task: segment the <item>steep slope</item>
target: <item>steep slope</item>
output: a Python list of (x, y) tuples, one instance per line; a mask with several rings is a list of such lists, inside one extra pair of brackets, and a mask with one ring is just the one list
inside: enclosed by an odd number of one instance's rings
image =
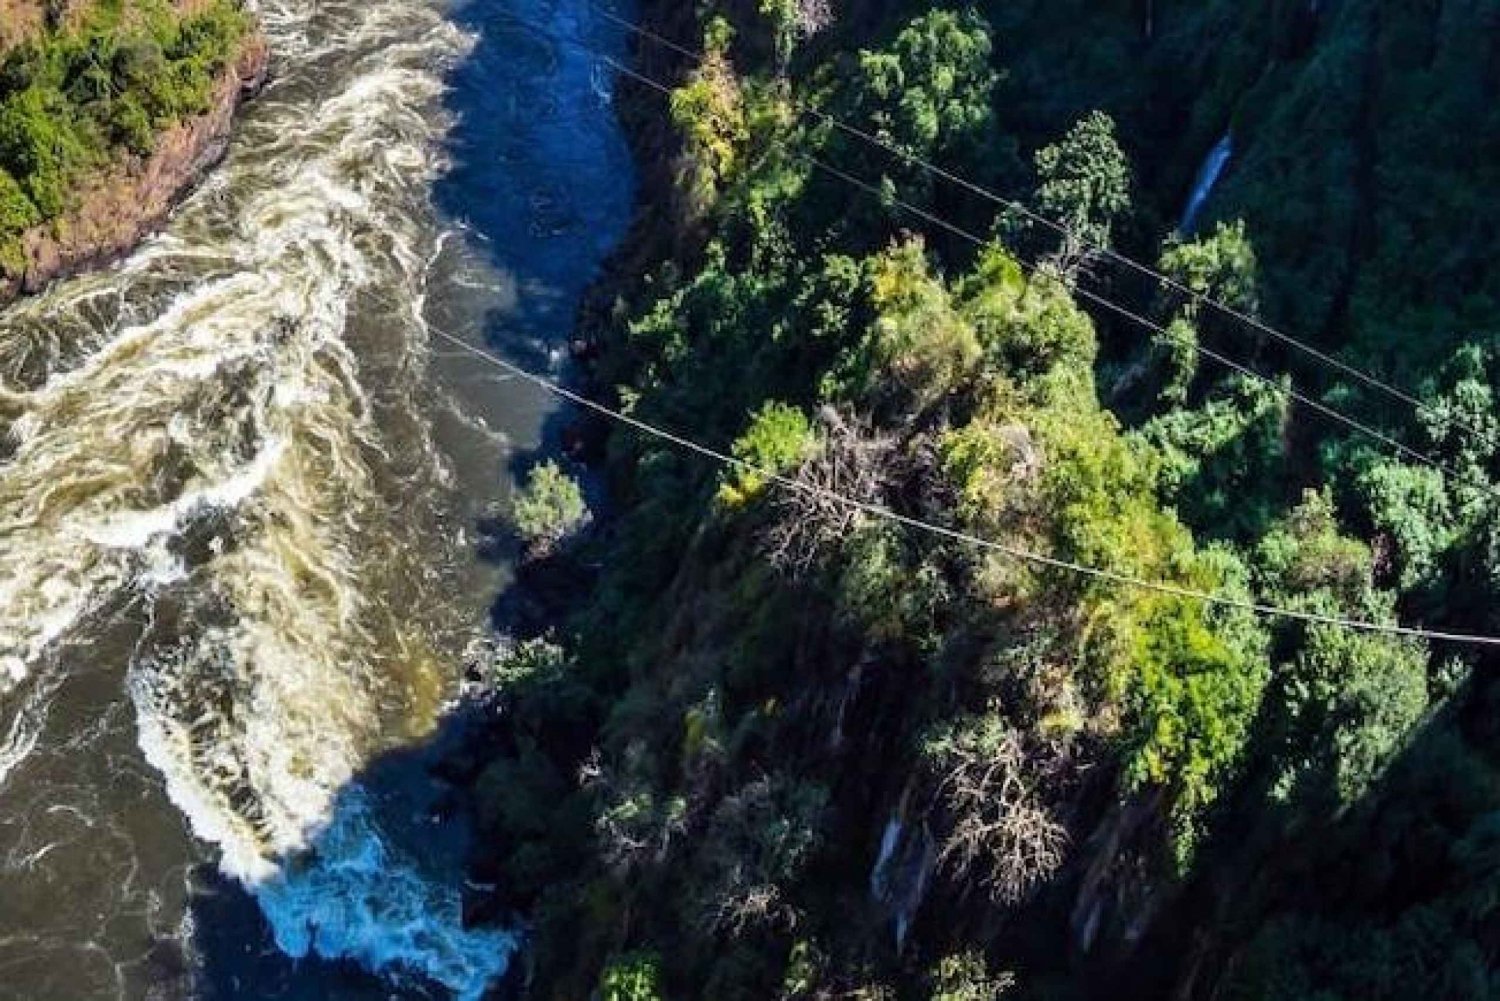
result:
[[(758, 464), (1022, 549), (1117, 573), (1378, 624), (1413, 620), (1483, 632), (1497, 630), (1492, 315), (1483, 204), (1495, 125), (1477, 95), (1497, 64), (1484, 39), (1493, 4), (1395, 10), (1379, 3), (715, 4), (646, 6), (652, 25), (708, 53), (701, 66), (643, 44), (639, 66), (678, 87), (666, 109), (646, 86), (630, 90), (643, 154), (657, 167), (646, 216), (625, 259), (634, 270), (599, 304), (591, 345), (593, 386), (636, 414)], [(1489, 997), (1498, 960), (1489, 833), (1499, 803), (1485, 661), (1467, 649), (1207, 609), (1195, 602), (1033, 566), (836, 506), (788, 495), (625, 431), (608, 435), (607, 466), (619, 512), (606, 531), (549, 556), (531, 574), (560, 576), (588, 597), (564, 628), (498, 659), (502, 748), (478, 780), (489, 846), (476, 875), (500, 890), (475, 907), (533, 914), (535, 997)], [(1422, 394), (1421, 412), (1404, 409), (1201, 306), (1149, 286), (1075, 241), (1058, 238), (796, 111), (808, 100)], [(1277, 374), (1289, 368), (1310, 396), (1351, 411), (1458, 471), (1395, 458), (1287, 398), (1283, 376), (1261, 381), (1209, 365), (1201, 345)], [(1204, 202), (1196, 237), (1172, 233), (1204, 155), (1228, 132), (1228, 170)], [(1157, 336), (1096, 310), (1078, 292), (1110, 295), (1167, 331)], [(998, 239), (981, 250), (895, 200)], [(834, 164), (884, 192), (850, 186), (808, 158)]]

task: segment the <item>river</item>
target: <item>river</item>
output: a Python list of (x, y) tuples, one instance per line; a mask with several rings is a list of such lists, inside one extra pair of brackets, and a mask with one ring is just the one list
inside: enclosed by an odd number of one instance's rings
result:
[(459, 915), (461, 824), (442, 820), (421, 752), (455, 697), (465, 659), (509, 573), (476, 529), (506, 498), (519, 459), (542, 442), (555, 412), (535, 391), (481, 369), (431, 336), (437, 329), (556, 370), (579, 297), (627, 223), (632, 201), (630, 158), (610, 105), (609, 79), (574, 39), (618, 55), (625, 41), (582, 0), (263, 0), (258, 6), (273, 48), (273, 82), (245, 112), (229, 155), (156, 236), (117, 267), (61, 283), (0, 313), (0, 992), (7, 1001), (86, 1001), (97, 998), (476, 998), (521, 943), (513, 929), (463, 929)]

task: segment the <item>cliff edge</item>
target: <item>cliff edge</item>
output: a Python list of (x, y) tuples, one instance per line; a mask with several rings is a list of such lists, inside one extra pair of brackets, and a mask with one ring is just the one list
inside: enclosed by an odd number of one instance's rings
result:
[(144, 237), (161, 227), (184, 195), (226, 154), (237, 110), (265, 84), (269, 60), (268, 44), (256, 25), (237, 42), (235, 55), (213, 77), (207, 111), (182, 118), (157, 132), (147, 154), (118, 149), (104, 166), (83, 173), (62, 213), (28, 227), (15, 238), (20, 253), (0, 262), (0, 306), (45, 287), (49, 282), (114, 262), (132, 250)]

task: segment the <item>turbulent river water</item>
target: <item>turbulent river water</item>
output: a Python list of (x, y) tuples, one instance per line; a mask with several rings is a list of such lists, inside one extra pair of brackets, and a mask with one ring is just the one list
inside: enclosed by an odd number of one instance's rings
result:
[(437, 729), (506, 567), (479, 557), (475, 527), (505, 494), (514, 458), (540, 441), (552, 411), (533, 391), (478, 368), (431, 337), (437, 328), (541, 366), (556, 365), (580, 294), (628, 219), (630, 162), (610, 106), (608, 79), (588, 50), (621, 50), (624, 41), (582, 0), (265, 0), (258, 6), (274, 51), (272, 85), (245, 113), (229, 156), (156, 237), (116, 268), (63, 283), (0, 314), (0, 995), (9, 1001), (111, 998), (474, 998), (505, 966), (518, 938), (504, 929), (464, 929), (459, 917), (459, 831), (435, 820), (429, 783), (401, 755)]

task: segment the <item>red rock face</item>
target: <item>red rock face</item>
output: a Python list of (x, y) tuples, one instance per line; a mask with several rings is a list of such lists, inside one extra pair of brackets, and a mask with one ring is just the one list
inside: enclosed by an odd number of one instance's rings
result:
[(226, 152), (236, 110), (265, 82), (269, 54), (264, 38), (257, 33), (248, 38), (235, 65), (226, 70), (216, 85), (213, 110), (176, 126), (158, 136), (155, 151), (147, 158), (131, 157), (109, 171), (88, 181), (75, 208), (63, 216), (28, 231), (22, 238), (26, 265), (21, 275), (0, 275), (0, 305), (24, 293), (38, 292), (51, 281), (110, 263), (128, 253), (141, 239), (162, 226), (179, 200)]

